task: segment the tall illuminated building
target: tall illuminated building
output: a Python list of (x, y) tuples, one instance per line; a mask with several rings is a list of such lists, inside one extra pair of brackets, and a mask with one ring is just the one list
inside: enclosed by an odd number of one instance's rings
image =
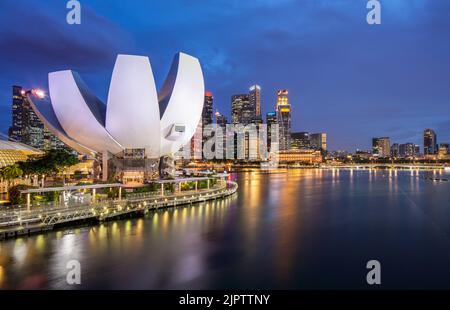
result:
[(202, 123), (202, 149), (203, 151), (203, 146), (208, 139), (209, 139), (211, 135), (205, 131), (205, 126), (210, 126), (213, 122), (213, 96), (212, 92), (208, 91), (206, 91), (204, 97), (204, 102), (202, 112), (201, 125)]
[(207, 91), (205, 93), (204, 99), (204, 103), (202, 113), (202, 122), (203, 128), (208, 125), (212, 124), (213, 122), (213, 95), (211, 92)]
[(396, 158), (398, 158), (400, 153), (400, 145), (397, 143), (395, 143), (391, 145), (391, 157)]
[(277, 142), (279, 141), (273, 136), (272, 135), (274, 131), (273, 127), (274, 128), (278, 123), (277, 114), (276, 112), (269, 112), (266, 114), (267, 134), (267, 148), (268, 152), (271, 152), (271, 145), (273, 140), (274, 143)]
[(294, 132), (296, 133), (291, 133), (291, 149), (296, 150), (308, 148), (310, 148), (311, 144), (310, 143), (310, 134), (307, 132)]
[(407, 143), (403, 144), (400, 144), (399, 147), (399, 157), (403, 158), (407, 158), (414, 157), (415, 155), (415, 145), (412, 143)]
[(63, 149), (70, 152), (75, 152), (67, 146), (44, 126), (43, 136), (44, 142), (43, 141), (44, 150), (48, 150)]
[(216, 118), (216, 121), (217, 125), (218, 125), (224, 129), (226, 128), (226, 126), (228, 123), (227, 117), (223, 115), (218, 111), (217, 110), (215, 114)]
[[(226, 127), (228, 123), (228, 122), (227, 118), (223, 115), (216, 111), (215, 115), (216, 117), (216, 123), (218, 127), (216, 130), (221, 130), (222, 140), (222, 145), (216, 143), (216, 156), (220, 159), (225, 159), (226, 157), (226, 148), (227, 136)], [(222, 158), (218, 157), (221, 156), (218, 154), (221, 154)]]
[(433, 155), (437, 154), (438, 147), (437, 144), (437, 137), (435, 132), (431, 129), (425, 129), (423, 133), (424, 156), (425, 155)]
[(318, 150), (325, 152), (327, 151), (327, 134), (325, 133), (314, 133), (309, 135), (311, 148), (312, 147)]
[(389, 137), (381, 137), (377, 138), (373, 138), (372, 141), (372, 151), (374, 156), (376, 157), (383, 158), (390, 157), (391, 153), (390, 146), (391, 146)]
[(254, 117), (261, 117), (261, 90), (260, 86), (255, 84), (256, 85), (252, 85), (249, 89), (249, 100), (250, 104), (254, 110)]
[(265, 141), (261, 141), (260, 137), (260, 133), (262, 126), (263, 122), (261, 118), (262, 117), (255, 117), (251, 122), (252, 125), (254, 125), (254, 129), (256, 129), (256, 132), (251, 133), (253, 134), (247, 133), (245, 135), (245, 154), (247, 160), (260, 160), (261, 158), (261, 152), (260, 147), (265, 147)]
[(12, 125), (9, 130), (9, 138), (14, 141), (23, 143), (38, 149), (44, 150), (44, 126), (32, 108), (26, 96), (26, 92), (21, 86), (13, 86), (12, 101)]
[(190, 143), (190, 156), (191, 160), (198, 160), (202, 159), (203, 152), (202, 148), (203, 144), (203, 139), (202, 120), (200, 120), (192, 137)]
[(23, 118), (24, 114), (24, 103), (25, 97), (20, 93), (24, 90), (19, 86), (13, 86), (12, 101), (12, 124), (9, 129), (9, 139), (15, 141), (22, 142), (24, 122)]
[(285, 89), (277, 91), (277, 101), (276, 105), (277, 117), (279, 128), (279, 150), (289, 150), (291, 145), (291, 106), (288, 99), (288, 90)]
[(239, 94), (237, 95), (233, 95), (231, 99), (231, 103), (232, 121), (233, 124), (240, 124), (244, 123), (245, 118), (243, 115), (245, 110), (248, 109), (249, 105), (249, 95), (247, 94)]
[(12, 124), (9, 129), (9, 140), (20, 142), (41, 150), (45, 150), (64, 149), (70, 152), (74, 151), (68, 147), (59, 139), (46, 128), (35, 112), (27, 97), (27, 91), (20, 86), (13, 86), (12, 99)]
[(420, 146), (416, 144), (414, 146), (414, 155), (415, 157), (419, 157), (421, 155), (420, 152)]

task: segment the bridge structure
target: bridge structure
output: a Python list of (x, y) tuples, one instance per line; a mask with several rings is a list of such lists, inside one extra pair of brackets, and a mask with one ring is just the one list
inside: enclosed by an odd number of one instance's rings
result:
[[(0, 209), (0, 240), (52, 230), (56, 227), (90, 221), (100, 222), (109, 219), (126, 215), (143, 215), (153, 210), (170, 207), (193, 204), (222, 198), (234, 194), (237, 190), (238, 186), (236, 182), (224, 180), (223, 176), (217, 184), (209, 187), (209, 178), (190, 178), (174, 180), (166, 180), (158, 181), (161, 185), (161, 191), (140, 193), (130, 193), (123, 199), (121, 194), (118, 199), (108, 199), (96, 202), (95, 198), (88, 202), (78, 203), (60, 203), (50, 206), (32, 206), (27, 197), (27, 205)], [(208, 186), (204, 189), (198, 189), (186, 191), (181, 191), (181, 183), (186, 182), (197, 182), (203, 179), (208, 180)], [(174, 183), (178, 185), (173, 193), (164, 192), (164, 185), (168, 183)], [(117, 184), (105, 184), (104, 186), (122, 188)], [(31, 192), (24, 190), (24, 194), (28, 197)], [(92, 187), (93, 192), (100, 187)], [(73, 187), (67, 187), (66, 190), (73, 190)]]
[(450, 166), (443, 164), (437, 164), (407, 163), (356, 163), (352, 164), (323, 164), (320, 166), (321, 168), (338, 169), (375, 169), (379, 168), (384, 169), (390, 168), (391, 169), (396, 169), (419, 170), (436, 170), (434, 169), (443, 170), (450, 170)]

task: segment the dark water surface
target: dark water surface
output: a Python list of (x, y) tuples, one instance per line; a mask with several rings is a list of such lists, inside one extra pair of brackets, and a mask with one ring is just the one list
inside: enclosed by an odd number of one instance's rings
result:
[[(366, 288), (366, 261), (377, 258), (381, 264), (382, 288), (419, 289), (450, 288), (450, 182), (429, 180), (424, 177), (449, 178), (450, 172), (433, 172), (345, 170), (315, 170), (311, 169), (272, 174), (252, 172), (235, 175), (240, 187), (237, 195), (221, 201), (161, 211), (142, 218), (120, 220), (96, 226), (65, 230), (0, 242), (0, 288), (177, 289), (261, 288), (278, 289), (333, 289)], [(82, 285), (73, 287), (66, 283), (67, 262), (74, 259), (80, 261)]]

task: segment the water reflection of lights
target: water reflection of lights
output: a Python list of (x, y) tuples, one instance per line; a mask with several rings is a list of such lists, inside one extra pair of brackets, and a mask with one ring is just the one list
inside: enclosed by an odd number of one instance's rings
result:
[(36, 248), (39, 252), (43, 252), (45, 248), (45, 239), (44, 235), (41, 234), (36, 237), (36, 241), (35, 244)]
[(76, 237), (76, 236), (72, 234), (67, 234), (69, 235), (65, 235), (64, 238), (61, 239), (61, 246), (60, 251), (61, 249), (61, 254), (66, 255), (72, 254), (72, 252), (75, 247), (74, 248)]
[(114, 222), (111, 227), (111, 233), (113, 237), (113, 238), (117, 238), (120, 237), (120, 232), (117, 222)]
[(168, 228), (169, 216), (169, 214), (167, 210), (165, 210), (162, 216), (162, 223), (161, 221), (162, 226), (161, 226), (163, 230), (163, 232), (166, 232)]
[(17, 239), (14, 244), (13, 252), (13, 256), (14, 258), (20, 265), (24, 263), (25, 261), (26, 256), (28, 247), (26, 245), (23, 241), (22, 239)]
[(187, 208), (183, 208), (181, 212), (181, 223), (182, 227), (185, 227), (187, 218)]
[(0, 286), (3, 284), (5, 276), (4, 273), (5, 273), (4, 270), (3, 266), (0, 266)]
[(141, 218), (137, 220), (136, 227), (136, 233), (138, 237), (142, 236), (143, 231), (144, 227), (144, 220)]

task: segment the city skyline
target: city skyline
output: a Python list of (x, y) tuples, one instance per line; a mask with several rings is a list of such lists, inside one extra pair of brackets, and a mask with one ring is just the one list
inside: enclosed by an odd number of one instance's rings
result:
[[(88, 86), (96, 92), (102, 100), (106, 99), (110, 69), (118, 52), (152, 55), (155, 75), (159, 81), (168, 71), (167, 64), (175, 51), (182, 50), (198, 55), (204, 66), (206, 88), (213, 92), (217, 109), (224, 115), (230, 116), (229, 98), (232, 94), (247, 93), (250, 86), (256, 84), (261, 85), (261, 107), (262, 115), (273, 110), (276, 102), (276, 89), (289, 89), (292, 108), (292, 132), (328, 132), (331, 150), (371, 149), (370, 138), (377, 136), (389, 136), (392, 140), (421, 144), (423, 128), (434, 128), (442, 141), (450, 141), (450, 112), (448, 84), (448, 64), (445, 60), (450, 50), (448, 36), (449, 22), (444, 13), (450, 9), (450, 4), (444, 1), (383, 2), (383, 23), (375, 28), (365, 23), (366, 4), (347, 1), (336, 1), (325, 10), (322, 1), (298, 3), (290, 1), (267, 1), (239, 6), (239, 13), (234, 4), (195, 5), (188, 6), (182, 2), (133, 5), (93, 2), (83, 3), (83, 20), (81, 25), (71, 26), (65, 23), (65, 8), (51, 3), (36, 4), (31, 1), (4, 1), (1, 16), (5, 22), (0, 52), (2, 68), (7, 72), (0, 80), (0, 131), (6, 134), (11, 121), (10, 102), (10, 89), (12, 85), (46, 88), (46, 72), (72, 67), (85, 77)], [(237, 33), (234, 21), (243, 17), (247, 19), (246, 27)], [(6, 7), (21, 11), (21, 19), (5, 15)], [(267, 13), (274, 15), (274, 20), (260, 25)], [(165, 6), (178, 6), (186, 18)], [(63, 46), (55, 46), (50, 37), (58, 37)], [(136, 19), (126, 19), (115, 12), (136, 16)], [(284, 23), (275, 21), (283, 16)], [(415, 53), (403, 53), (406, 48)], [(368, 68), (364, 72), (355, 68)], [(433, 51), (425, 46), (434, 46)]]
[[(111, 1), (97, 0), (0, 0), (0, 181), (0, 290), (28, 290), (88, 291), (95, 303), (136, 304), (142, 296), (143, 306), (215, 308), (265, 305), (275, 306), (337, 302), (380, 303), (382, 290), (418, 305), (436, 301), (450, 289), (450, 207), (450, 18), (450, 0), (196, 0)], [(14, 304), (30, 303), (30, 299), (12, 295)], [(438, 296), (427, 299), (420, 291), (438, 290)]]

